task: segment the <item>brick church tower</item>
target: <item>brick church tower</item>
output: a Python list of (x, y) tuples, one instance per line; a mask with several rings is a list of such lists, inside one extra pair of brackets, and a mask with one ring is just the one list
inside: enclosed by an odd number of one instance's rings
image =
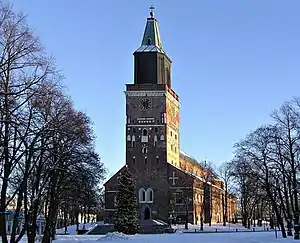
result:
[[(150, 8), (150, 16), (147, 21), (141, 45), (134, 53), (134, 84), (127, 84), (125, 93), (126, 97), (126, 163), (133, 173), (136, 178), (136, 184), (139, 189), (139, 197), (145, 203), (140, 203), (141, 218), (147, 219), (150, 218), (152, 213), (156, 214), (164, 208), (167, 212), (168, 202), (166, 195), (168, 192), (168, 163), (179, 166), (179, 100), (177, 95), (171, 88), (171, 60), (163, 49), (158, 26), (158, 22), (154, 16), (154, 8)], [(154, 196), (156, 199), (154, 204)]]
[[(172, 88), (171, 71), (172, 62), (163, 48), (157, 21), (154, 15), (154, 8), (152, 7), (148, 18), (140, 47), (134, 53), (134, 83), (126, 85), (126, 165), (131, 171), (136, 182), (137, 206), (140, 220), (159, 219), (166, 222), (171, 221), (181, 223), (184, 219), (191, 223), (199, 224), (202, 217), (216, 221), (220, 220), (222, 213), (222, 198), (224, 191), (221, 182), (216, 178), (206, 181), (205, 179), (209, 174), (197, 160), (180, 150), (179, 137), (179, 98)], [(113, 222), (117, 205), (115, 200), (118, 188), (117, 179), (124, 169), (125, 165), (105, 183), (105, 222)]]

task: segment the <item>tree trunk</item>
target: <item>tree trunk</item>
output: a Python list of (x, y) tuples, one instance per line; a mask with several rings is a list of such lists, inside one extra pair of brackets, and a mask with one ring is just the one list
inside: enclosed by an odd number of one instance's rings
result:
[(185, 225), (185, 229), (188, 230), (188, 215), (189, 217), (188, 210), (188, 206), (186, 209), (186, 214)]
[(281, 216), (280, 217), (278, 220), (278, 223), (282, 233), (282, 238), (287, 238), (286, 230)]
[(226, 213), (225, 206), (226, 208), (225, 203), (224, 193), (222, 196), (222, 206), (223, 220), (223, 226), (226, 226)]
[(79, 212), (80, 211), (76, 210), (76, 217), (75, 215), (76, 219), (76, 229), (78, 232), (79, 228)]
[(203, 231), (204, 229), (203, 225), (204, 226), (203, 220), (204, 222), (203, 217), (201, 214), (200, 223), (200, 230)]
[(64, 212), (63, 210), (64, 214), (64, 217), (63, 215), (64, 221), (64, 226), (65, 230), (64, 230), (66, 235), (67, 231), (68, 222), (68, 218), (67, 214), (68, 216), (66, 208), (64, 208)]
[(44, 234), (43, 238), (42, 243), (48, 243), (50, 242), (50, 238), (53, 237), (53, 228), (55, 228), (55, 223), (56, 225), (55, 218), (57, 210), (57, 206), (56, 190), (57, 178), (57, 174), (55, 170), (52, 170), (51, 173), (52, 173), (50, 179), (51, 181), (50, 186), (51, 184), (50, 191), (51, 189), (50, 196), (48, 215), (46, 219), (46, 222)]
[(0, 234), (2, 238), (2, 243), (8, 243), (6, 229), (6, 221), (5, 217), (6, 205), (6, 201), (7, 197), (6, 196), (10, 171), (10, 165), (9, 150), (8, 145), (9, 147), (9, 114), (10, 114), (8, 106), (9, 102), (8, 95), (7, 93), (9, 92), (7, 85), (5, 85), (5, 115), (4, 120), (5, 118), (4, 129), (3, 147), (4, 153), (4, 165), (3, 178), (1, 191), (0, 204)]
[(13, 219), (13, 223), (11, 236), (10, 243), (15, 243), (16, 231), (17, 227), (19, 223), (20, 210), (21, 210), (23, 198), (23, 186), (22, 184), (19, 190), (17, 201), (17, 204), (15, 212)]

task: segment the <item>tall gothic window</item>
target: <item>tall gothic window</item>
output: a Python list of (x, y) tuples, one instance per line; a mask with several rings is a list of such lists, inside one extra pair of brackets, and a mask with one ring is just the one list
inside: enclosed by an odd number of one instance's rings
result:
[(139, 191), (139, 201), (140, 203), (144, 203), (146, 200), (146, 192), (144, 188), (141, 188)]
[(148, 188), (146, 191), (146, 202), (149, 203), (153, 203), (153, 193), (154, 195), (153, 190), (152, 188)]
[(147, 136), (148, 134), (148, 133), (147, 129), (143, 129), (143, 136)]
[(135, 135), (133, 135), (132, 138), (131, 143), (132, 141), (132, 147), (135, 147)]
[(142, 131), (142, 136), (141, 141), (145, 143), (148, 142), (148, 130), (144, 128)]
[(157, 144), (157, 135), (155, 135), (154, 138), (154, 146), (158, 145)]

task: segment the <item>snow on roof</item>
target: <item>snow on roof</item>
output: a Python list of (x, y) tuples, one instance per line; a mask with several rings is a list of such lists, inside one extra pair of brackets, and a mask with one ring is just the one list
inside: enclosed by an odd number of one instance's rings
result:
[(180, 149), (180, 154), (181, 154), (194, 160), (196, 160), (196, 159), (188, 154), (181, 150)]

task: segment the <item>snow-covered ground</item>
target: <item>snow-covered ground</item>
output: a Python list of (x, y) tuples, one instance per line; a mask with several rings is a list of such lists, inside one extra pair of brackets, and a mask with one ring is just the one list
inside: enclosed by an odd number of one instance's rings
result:
[[(85, 229), (88, 230), (92, 229), (94, 227), (98, 224), (102, 224), (102, 222), (96, 222), (94, 223), (89, 223), (83, 224), (79, 224), (79, 229), (82, 229), (84, 225), (85, 227)], [(73, 235), (77, 235), (77, 231), (76, 230), (77, 226), (76, 225), (72, 225), (67, 227), (67, 234)], [(56, 230), (56, 234), (65, 234), (65, 228), (61, 228)]]
[(124, 236), (123, 234), (113, 233), (103, 236), (58, 236), (57, 240), (52, 243), (103, 243), (116, 242), (121, 243), (125, 242), (130, 243), (170, 243), (168, 242), (177, 243), (197, 243), (201, 242), (210, 243), (238, 243), (242, 242), (247, 243), (274, 243), (289, 242), (293, 242), (293, 238), (283, 239), (281, 238), (275, 239), (274, 232), (249, 232), (244, 233), (219, 233), (197, 234), (188, 233), (176, 234), (147, 235)]
[[(224, 227), (222, 223), (216, 223), (209, 226), (206, 223), (203, 228), (204, 232), (216, 232), (216, 230), (219, 232), (230, 231), (234, 232), (235, 231), (253, 231), (254, 228), (255, 230), (256, 231), (263, 231), (270, 227), (266, 226), (258, 227), (252, 227), (249, 229), (246, 228), (240, 224), (236, 224), (228, 223)], [(185, 230), (184, 227), (186, 226), (182, 225), (173, 225), (172, 227), (177, 229), (177, 231), (191, 232), (195, 232), (195, 229), (198, 233), (200, 230), (200, 226), (198, 225), (193, 225), (189, 224), (188, 230)]]
[[(212, 226), (208, 226), (208, 224), (204, 224), (204, 232), (211, 231), (209, 232), (222, 231), (236, 231), (236, 229), (239, 231), (253, 231), (253, 228), (257, 231), (261, 231), (265, 229), (263, 228), (267, 228), (267, 226), (264, 227), (252, 227), (249, 229), (247, 229), (240, 224), (232, 224), (227, 223), (227, 225), (223, 227), (222, 223), (215, 223), (217, 224), (212, 224)], [(177, 232), (191, 232), (200, 231), (200, 226), (198, 225), (193, 225), (189, 224), (189, 230), (185, 230), (183, 225), (173, 225), (172, 227), (177, 229)], [(67, 227), (67, 234), (72, 235), (77, 235), (76, 229), (76, 225), (72, 225)], [(89, 230), (96, 226), (98, 224), (103, 224), (103, 222), (96, 222), (94, 223), (86, 223), (85, 226), (86, 229)], [(62, 228), (61, 229), (57, 229), (56, 232), (58, 234), (64, 234), (66, 229)], [(83, 224), (79, 224), (79, 229), (83, 229)]]
[[(220, 224), (213, 224), (212, 226), (204, 225), (204, 233), (191, 233), (196, 231), (199, 232), (200, 228), (198, 225), (189, 225), (189, 231), (184, 230), (184, 225), (172, 226), (177, 229), (177, 233), (173, 234), (140, 235), (128, 236), (118, 233), (110, 233), (104, 236), (98, 235), (76, 235), (76, 226), (71, 226), (67, 227), (69, 235), (57, 235), (56, 240), (52, 243), (97, 243), (95, 242), (103, 243), (116, 242), (121, 243), (125, 242), (132, 243), (165, 243), (169, 242), (176, 243), (197, 243), (201, 242), (210, 243), (237, 243), (241, 242), (246, 243), (270, 243), (293, 242), (293, 238), (283, 239), (281, 237), (281, 232), (277, 232), (279, 238), (275, 239), (275, 231), (255, 232), (251, 229), (252, 232), (235, 232), (237, 228), (238, 231), (247, 230), (242, 226), (238, 224), (228, 224), (225, 227)], [(97, 224), (101, 224), (102, 222), (92, 223), (85, 224), (85, 228), (88, 230), (92, 228)], [(64, 229), (57, 229), (57, 234), (64, 234)], [(264, 227), (256, 227), (256, 230), (263, 230)], [(27, 242), (25, 237), (21, 242), (23, 243)], [(78, 229), (82, 229), (82, 223)], [(217, 228), (219, 233), (215, 233)]]

